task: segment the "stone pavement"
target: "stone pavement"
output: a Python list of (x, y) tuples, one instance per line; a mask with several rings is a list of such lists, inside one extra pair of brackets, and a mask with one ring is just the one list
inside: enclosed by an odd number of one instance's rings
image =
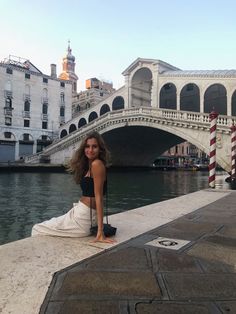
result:
[(55, 274), (40, 310), (41, 314), (88, 314), (92, 313), (107, 314), (161, 313), (170, 314), (208, 314), (236, 313), (236, 191), (232, 191), (224, 197), (191, 213), (143, 234), (64, 269)]

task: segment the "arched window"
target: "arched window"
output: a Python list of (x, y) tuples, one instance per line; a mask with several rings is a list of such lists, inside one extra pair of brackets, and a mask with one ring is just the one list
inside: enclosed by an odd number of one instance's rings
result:
[(89, 116), (88, 121), (90, 122), (96, 119), (97, 117), (98, 119), (98, 116), (96, 112), (91, 112)]
[(9, 97), (7, 97), (5, 101), (5, 105), (7, 109), (11, 109), (12, 107), (12, 99)]
[(115, 97), (112, 103), (112, 110), (115, 110), (124, 109), (124, 98), (120, 96), (116, 96), (118, 97)]
[(64, 129), (61, 131), (60, 138), (62, 138), (68, 135), (67, 130)]
[(236, 90), (235, 90), (232, 96), (231, 109), (231, 114), (232, 116), (236, 116)]
[(182, 88), (180, 95), (180, 110), (186, 111), (199, 112), (200, 112), (200, 93), (199, 89), (197, 85), (192, 83), (189, 83)]
[(100, 110), (100, 116), (101, 116), (110, 111), (110, 106), (109, 108), (108, 104), (104, 104), (104, 106), (103, 104)]
[(176, 91), (176, 87), (175, 85), (171, 83), (167, 83), (161, 88), (160, 95), (160, 102), (159, 107), (161, 108), (177, 110), (177, 102)]
[(80, 128), (88, 123), (86, 122), (85, 118), (81, 118), (79, 121), (78, 126), (78, 128)]
[(29, 112), (30, 110), (30, 104), (29, 100), (26, 100), (24, 103), (24, 111), (25, 111)]
[(71, 124), (69, 128), (69, 133), (71, 133), (75, 131), (76, 129), (76, 125), (75, 124)]
[(218, 114), (225, 115), (227, 114), (227, 102), (226, 89), (223, 85), (219, 84), (214, 84), (207, 88), (207, 89), (204, 95), (204, 111), (205, 113), (209, 113), (213, 110), (217, 112)]
[(63, 106), (61, 107), (60, 108), (60, 117), (64, 117), (65, 115), (65, 107)]
[(42, 112), (43, 114), (47, 114), (48, 112), (48, 104), (47, 103), (43, 103), (42, 108)]

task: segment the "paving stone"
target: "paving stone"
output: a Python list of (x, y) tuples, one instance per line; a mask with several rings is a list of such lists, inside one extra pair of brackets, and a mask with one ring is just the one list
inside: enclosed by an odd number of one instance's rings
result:
[(222, 263), (222, 261), (206, 260), (207, 259), (198, 258), (198, 262), (203, 270), (204, 273), (232, 273), (236, 272), (236, 269), (234, 265), (230, 265)]
[(236, 299), (236, 274), (192, 274), (170, 273), (162, 274), (167, 285), (167, 289), (171, 300), (195, 300), (199, 299), (204, 300), (231, 300)]
[(46, 310), (42, 308), (41, 309), (39, 313), (40, 314), (59, 314), (61, 308), (63, 304), (63, 302), (49, 302), (47, 306), (47, 309)]
[(106, 301), (102, 300), (102, 301), (89, 300), (83, 301), (85, 300), (67, 300), (63, 305), (59, 313), (57, 314), (97, 314), (95, 313), (103, 314), (107, 313), (108, 314), (118, 314), (120, 313), (119, 306), (119, 302), (111, 301)]
[(194, 240), (198, 238), (206, 233), (209, 233), (215, 230), (218, 224), (201, 222), (197, 222), (185, 221), (186, 222), (180, 221), (181, 222), (177, 222), (163, 228), (158, 232), (159, 236), (164, 237), (170, 237), (179, 238), (187, 240)]
[(230, 266), (235, 266), (236, 264), (236, 249), (231, 247), (222, 246), (217, 244), (205, 241), (201, 241), (203, 242), (198, 243), (189, 249), (187, 253), (189, 255), (202, 258), (207, 260), (211, 260), (218, 261), (224, 264), (226, 264)]
[(166, 314), (211, 314), (212, 312), (208, 305), (191, 304), (185, 303), (174, 304), (166, 303), (161, 303), (154, 302), (150, 303), (138, 303), (136, 306), (136, 313), (139, 314), (155, 314), (157, 313)]
[(219, 307), (223, 314), (235, 314), (236, 312), (236, 301), (227, 301), (225, 302), (218, 302), (216, 303), (218, 307)]
[(236, 250), (236, 239), (233, 239), (228, 237), (217, 235), (213, 235), (215, 236), (209, 236), (204, 238), (204, 241), (211, 242), (220, 245), (228, 247), (232, 247), (232, 250)]
[(104, 255), (98, 257), (94, 259), (92, 259), (88, 262), (87, 267), (89, 269), (107, 269), (105, 270), (114, 269), (143, 269), (141, 270), (147, 269), (147, 270), (151, 268), (151, 264), (148, 260), (147, 253), (146, 255), (146, 250), (143, 248), (137, 248), (129, 247), (118, 251), (112, 252), (110, 252), (104, 256)]
[(116, 298), (121, 296), (128, 297), (133, 296), (131, 297), (160, 298), (161, 296), (161, 292), (154, 274), (150, 272), (141, 271), (135, 272), (122, 272), (118, 271), (114, 272), (90, 271), (80, 271), (76, 272), (71, 272), (67, 274), (59, 290), (51, 298), (55, 300), (59, 299), (64, 300), (69, 296), (84, 295), (92, 295), (103, 296), (101, 295), (112, 296)]
[(203, 271), (201, 269), (194, 258), (183, 253), (184, 254), (178, 254), (175, 252), (166, 252), (162, 250), (156, 253), (157, 257), (158, 267), (159, 272), (166, 271), (172, 271), (191, 272), (198, 273)]
[(235, 224), (233, 225), (233, 224), (228, 226), (224, 226), (218, 233), (224, 235), (224, 236), (236, 239), (236, 231)]

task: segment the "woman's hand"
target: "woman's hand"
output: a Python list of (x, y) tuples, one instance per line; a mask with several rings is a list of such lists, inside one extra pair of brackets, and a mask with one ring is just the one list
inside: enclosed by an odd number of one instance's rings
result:
[(111, 244), (116, 242), (116, 240), (114, 239), (110, 239), (112, 238), (105, 237), (103, 233), (98, 233), (96, 237), (92, 242), (96, 242), (109, 243)]

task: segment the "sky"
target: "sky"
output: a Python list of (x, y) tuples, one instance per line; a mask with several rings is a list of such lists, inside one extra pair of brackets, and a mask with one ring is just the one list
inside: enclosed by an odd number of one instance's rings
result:
[(79, 78), (78, 85), (78, 92), (85, 89), (85, 80), (96, 76), (99, 80), (112, 81), (115, 88), (121, 87), (124, 83), (123, 71), (138, 58), (148, 58), (161, 60), (184, 70), (236, 69), (236, 0), (172, 0), (168, 1), (160, 0), (69, 0), (0, 0), (0, 21), (1, 37), (0, 62), (12, 55), (28, 59), (40, 70), (45, 74), (50, 75), (50, 63), (57, 64), (57, 74), (62, 73), (62, 59), (66, 55), (69, 39), (72, 52), (76, 59), (76, 65), (75, 72)]

